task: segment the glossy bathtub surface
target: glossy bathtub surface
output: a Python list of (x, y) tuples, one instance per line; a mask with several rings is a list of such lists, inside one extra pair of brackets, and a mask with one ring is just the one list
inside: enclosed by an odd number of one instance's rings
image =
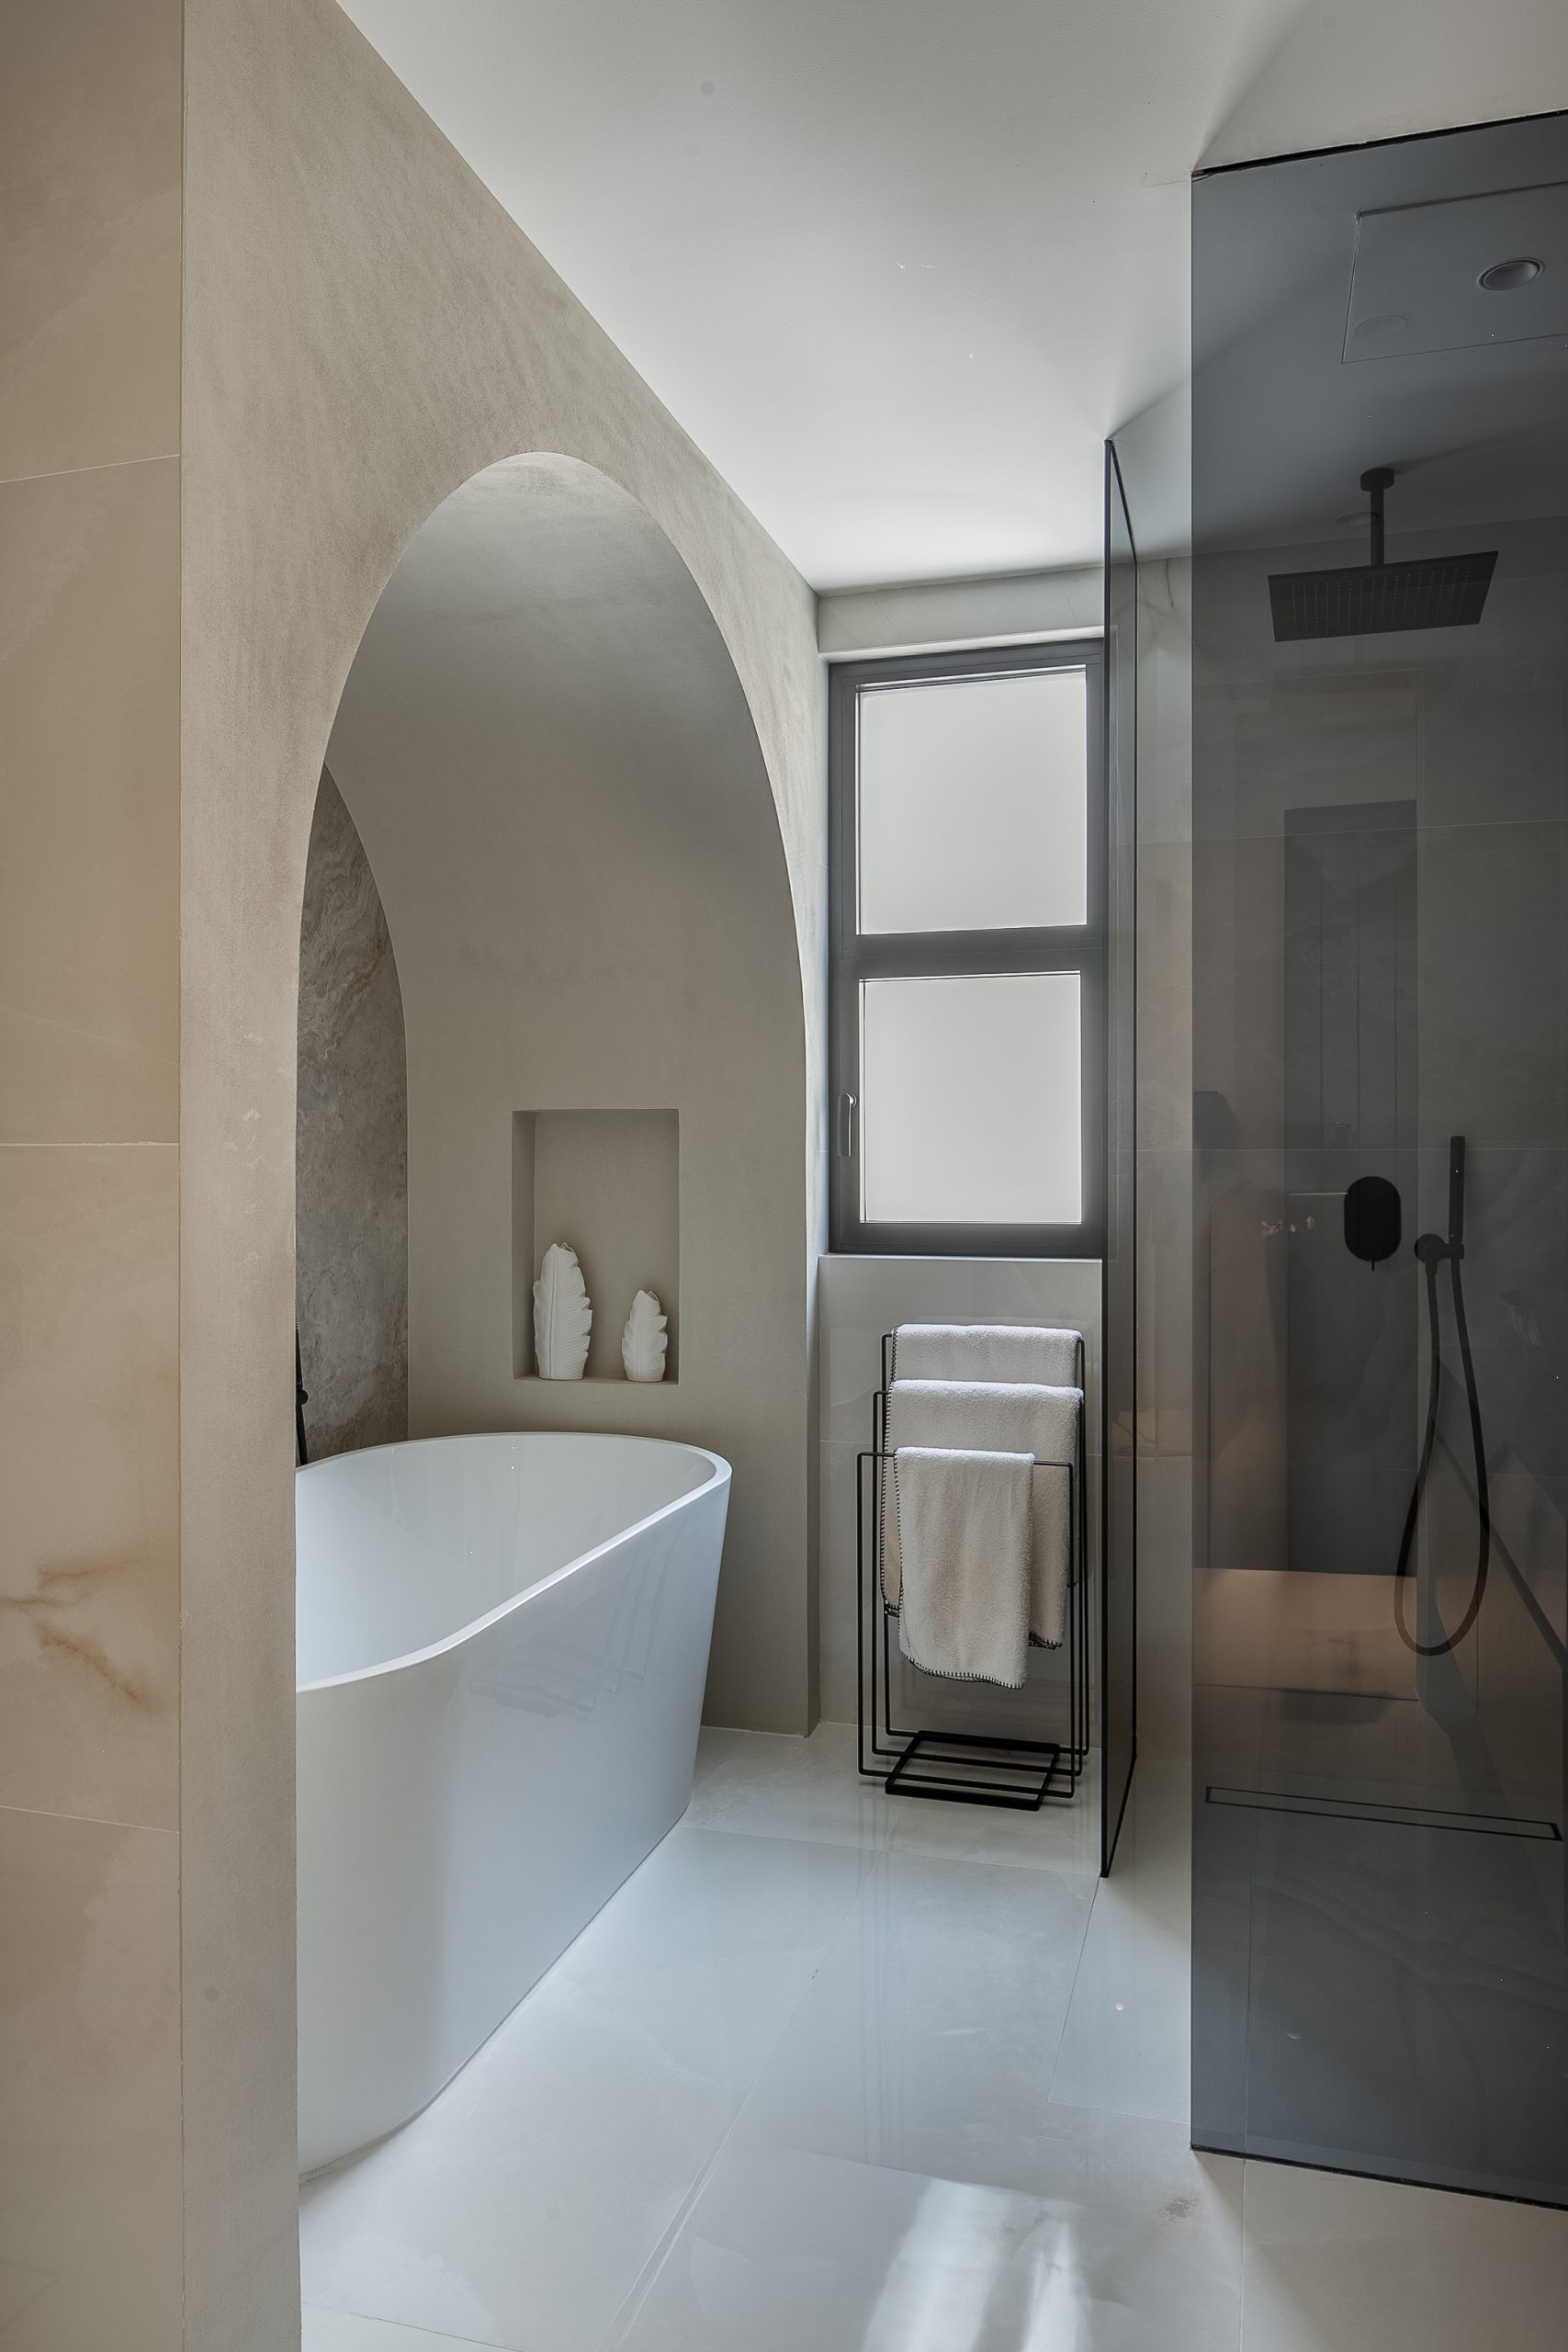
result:
[(309, 2172), (394, 2129), (434, 2097), (679, 1817), (689, 1800), (730, 1476), (726, 1464), (699, 1449), (634, 1438), (534, 1433), (430, 1441), (342, 1457), (301, 1472), (298, 1479), (300, 2168)]
[(297, 1679), (301, 1690), (320, 1681), (389, 1665), (450, 1640), (573, 1563), (714, 1479), (716, 1456), (657, 1441), (554, 1433), (484, 1435), (386, 1445), (315, 1465), (297, 1481)]

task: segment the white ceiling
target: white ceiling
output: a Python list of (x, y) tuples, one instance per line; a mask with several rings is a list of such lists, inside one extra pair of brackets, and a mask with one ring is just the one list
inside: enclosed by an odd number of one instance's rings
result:
[(1194, 167), (1568, 105), (1568, 5), (1560, 0), (344, 0), (350, 16), (811, 582), (819, 588), (1028, 570), (1092, 560), (1100, 550), (1102, 437), (1170, 392), (1186, 375), (1188, 176)]

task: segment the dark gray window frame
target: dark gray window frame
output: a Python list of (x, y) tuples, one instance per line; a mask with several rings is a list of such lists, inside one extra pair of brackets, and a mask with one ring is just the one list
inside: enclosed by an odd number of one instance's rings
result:
[[(1105, 1228), (1106, 744), (1103, 640), (1089, 639), (834, 663), (829, 677), (829, 925), (831, 1142), (830, 1248), (840, 1253), (935, 1256), (1100, 1258)], [(866, 686), (1034, 673), (1063, 668), (1086, 669), (1088, 731), (1088, 921), (1083, 926), (862, 935), (856, 928), (856, 725), (859, 691)], [(868, 1222), (861, 1216), (859, 988), (870, 978), (1071, 971), (1080, 977), (1084, 1218), (1074, 1226)]]

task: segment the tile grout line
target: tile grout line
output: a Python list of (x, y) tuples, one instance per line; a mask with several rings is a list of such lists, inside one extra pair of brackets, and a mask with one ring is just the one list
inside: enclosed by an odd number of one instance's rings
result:
[(438, 2345), (472, 2345), (472, 2352), (526, 2352), (526, 2345), (499, 2345), (489, 2343), (480, 2335), (453, 2335), (443, 2328), (422, 2328), (409, 2319), (383, 2319), (380, 2312), (354, 2312), (346, 2302), (318, 2302), (310, 2295), (301, 2301), (301, 2317), (308, 2312), (332, 2312), (333, 2319), (368, 2319), (373, 2328), (398, 2328), (399, 2335), (422, 2335)]
[(1246, 2279), (1248, 2242), (1247, 2213), (1249, 2188), (1250, 2162), (1243, 2157), (1242, 2165), (1237, 2282), (1236, 2352), (1245, 2352), (1246, 2308)]
[[(713, 2149), (663, 2235), (617, 2311), (597, 2352), (615, 2352), (637, 2320), (682, 2231), (727, 2152), (761, 2078), (807, 2002), (840, 1939), (847, 1935), (852, 1922), (862, 1906), (883, 1849), (861, 1847), (834, 1849), (863, 1853), (867, 1865), (840, 1920), (822, 1948), (820, 1957), (758, 2069), (756, 2079), (740, 2093), (731, 2120)], [(774, 1843), (807, 1843), (813, 1841), (774, 1839)], [(770, 1833), (729, 1833), (755, 1835), (767, 1840)]]
[(139, 466), (163, 464), (177, 460), (182, 453), (177, 449), (149, 453), (140, 456), (104, 460), (78, 466), (47, 469), (38, 472), (6, 477), (0, 483), (0, 490), (13, 486), (66, 479), (91, 473), (118, 470)]
[(336, 2316), (365, 2320), (378, 2328), (395, 2329), (412, 2336), (421, 2335), (444, 2347), (448, 2345), (472, 2346), (475, 2352), (526, 2352), (526, 2347), (501, 2346), (480, 2339), (453, 2335), (448, 2332), (423, 2329), (414, 2324), (386, 2319), (378, 2314), (360, 2311), (345, 2306), (323, 2304), (312, 2299), (303, 2299), (300, 2312), (321, 2311)]
[(127, 1820), (120, 1817), (85, 1813), (75, 1813), (6, 1802), (0, 1804), (0, 1815), (14, 1815), (40, 1819), (70, 1822), (83, 1826), (126, 1830), (177, 1839), (178, 1830), (175, 1825)]
[(1039, 1858), (1021, 1854), (953, 1851), (941, 1845), (899, 1837), (900, 1815), (888, 1820), (886, 1830), (873, 1843), (863, 1837), (829, 1837), (805, 1828), (748, 1828), (728, 1822), (693, 1818), (689, 1813), (682, 1817), (683, 1826), (720, 1834), (874, 1853), (895, 1851), (937, 1860), (1051, 1875), (1078, 1876), (1090, 1867), (1082, 1859), (1053, 1855)]
[(1055, 2085), (1073, 2007), (1083, 1972), (1084, 1962), (1094, 1917), (1102, 1891), (1110, 1882), (1101, 1876), (1096, 1882), (1084, 1926), (1066, 2002), (1064, 2006), (1062, 2025), (1053, 2059), (1051, 2076), (1045, 2092), (1045, 2103), (1048, 2107), (1055, 2099)]
[[(921, 1849), (900, 1849), (886, 1840), (874, 1847), (836, 1848), (863, 1853), (867, 1866), (856, 1894), (827, 1944), (800, 1996), (781, 2027), (755, 2082), (741, 2094), (733, 2119), (699, 2175), (663, 2238), (621, 2306), (597, 2352), (616, 2352), (638, 2316), (665, 2266), (680, 2234), (729, 2146), (762, 2077), (841, 1942), (847, 1940), (887, 1860), (895, 1856), (964, 1867), (991, 1868), (990, 1861), (971, 1857), (952, 1857)], [(884, 2157), (847, 2159), (873, 2169), (908, 2173), (914, 2177), (924, 2177)], [(1075, 1990), (1089, 1924), (1087, 1915), (1074, 1974)], [(776, 1843), (829, 1842), (775, 1838)], [(773, 1833), (747, 1833), (767, 1838)]]

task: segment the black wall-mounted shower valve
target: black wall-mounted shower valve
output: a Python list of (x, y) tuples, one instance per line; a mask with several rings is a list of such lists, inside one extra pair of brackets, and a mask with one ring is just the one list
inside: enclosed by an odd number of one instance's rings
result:
[(1389, 1180), (1372, 1174), (1357, 1180), (1348, 1186), (1344, 1196), (1344, 1230), (1346, 1244), (1351, 1254), (1372, 1267), (1393, 1257), (1399, 1249), (1402, 1231), (1402, 1213), (1399, 1191)]

